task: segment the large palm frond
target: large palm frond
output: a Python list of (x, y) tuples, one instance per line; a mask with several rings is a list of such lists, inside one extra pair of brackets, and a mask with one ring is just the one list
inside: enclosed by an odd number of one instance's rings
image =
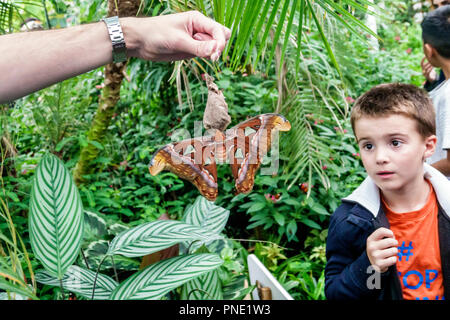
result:
[(42, 1), (36, 0), (0, 0), (0, 34), (4, 34), (13, 32), (14, 26), (14, 22), (18, 22), (23, 23), (25, 19), (24, 19), (23, 15), (27, 13), (33, 17), (33, 13), (28, 10), (32, 7), (42, 7)]
[[(166, 0), (174, 11), (198, 10), (232, 29), (232, 34), (227, 46), (223, 53), (224, 57), (230, 56), (229, 65), (234, 70), (242, 70), (248, 63), (252, 64), (253, 68), (257, 68), (263, 56), (268, 55), (264, 65), (270, 69), (277, 45), (281, 44), (284, 52), (288, 45), (290, 37), (295, 37), (300, 44), (304, 28), (312, 23), (316, 26), (324, 46), (334, 67), (339, 71), (340, 70), (328, 38), (324, 30), (323, 22), (328, 17), (333, 17), (342, 27), (358, 37), (364, 37), (363, 33), (377, 37), (377, 35), (351, 13), (357, 10), (362, 14), (377, 14), (373, 9), (382, 10), (368, 0), (343, 0), (339, 1), (329, 0), (251, 0)], [(296, 71), (300, 60), (300, 54), (301, 46), (298, 46), (296, 54)], [(281, 66), (284, 61), (284, 56), (279, 61)], [(274, 32), (273, 37), (269, 37), (272, 30)]]

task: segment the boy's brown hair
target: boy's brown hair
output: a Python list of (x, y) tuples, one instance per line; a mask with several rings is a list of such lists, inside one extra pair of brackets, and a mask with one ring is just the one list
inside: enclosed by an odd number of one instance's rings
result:
[(364, 116), (369, 117), (384, 117), (395, 114), (399, 115), (403, 115), (416, 120), (418, 133), (424, 138), (431, 136), (436, 134), (435, 113), (432, 101), (429, 97), (427, 92), (420, 88), (414, 85), (398, 83), (389, 83), (385, 84), (377, 85), (362, 95), (356, 100), (351, 112), (351, 123), (354, 134), (355, 132), (355, 122)]

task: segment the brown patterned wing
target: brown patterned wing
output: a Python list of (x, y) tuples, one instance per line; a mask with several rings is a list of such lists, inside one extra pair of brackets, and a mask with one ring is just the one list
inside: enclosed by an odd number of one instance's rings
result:
[(153, 156), (148, 169), (153, 176), (164, 170), (169, 170), (181, 178), (189, 181), (194, 184), (202, 195), (210, 201), (214, 201), (218, 195), (217, 172), (215, 157), (216, 143), (215, 145), (216, 137), (223, 140), (223, 133), (217, 131), (215, 136), (210, 136), (185, 140), (169, 144), (158, 150)]
[(260, 167), (262, 159), (270, 149), (272, 141), (272, 134), (276, 131), (289, 131), (291, 126), (288, 120), (280, 114), (263, 114), (242, 122), (230, 129), (226, 131), (225, 144), (227, 160), (230, 164), (232, 172), (235, 182), (236, 194), (243, 193), (248, 193), (252, 191), (256, 172)]

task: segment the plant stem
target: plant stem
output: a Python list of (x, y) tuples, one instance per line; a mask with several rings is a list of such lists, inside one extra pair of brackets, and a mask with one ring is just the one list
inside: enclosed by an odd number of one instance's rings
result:
[(47, 25), (49, 30), (50, 28), (51, 30), (50, 18), (49, 20), (48, 12), (46, 6), (46, 1), (44, 0), (42, 0), (42, 2), (45, 14)]
[(65, 300), (65, 296), (63, 286), (62, 279), (59, 279), (61, 292), (63, 300)]
[(197, 288), (192, 290), (188, 293), (187, 300), (189, 300), (191, 294), (195, 292), (195, 291), (199, 291), (205, 294), (211, 298), (213, 300), (215, 299), (206, 291), (202, 289)]
[(79, 250), (81, 251), (81, 254), (87, 268), (88, 269), (90, 269), (87, 259), (84, 253), (83, 249)]
[(101, 265), (108, 256), (109, 255), (105, 255), (101, 261), (100, 262), (98, 266), (94, 281), (93, 287), (91, 300), (95, 299), (94, 298), (95, 290), (98, 274), (100, 270)]
[(113, 255), (111, 255), (111, 261), (113, 266), (114, 274), (116, 280), (119, 284), (119, 281), (117, 271), (114, 260)]
[(268, 243), (276, 246), (282, 249), (287, 250), (293, 250), (295, 249), (287, 248), (283, 247), (279, 245), (278, 244), (271, 241), (259, 240), (243, 239), (227, 238), (230, 240), (246, 242), (251, 242), (264, 243)]

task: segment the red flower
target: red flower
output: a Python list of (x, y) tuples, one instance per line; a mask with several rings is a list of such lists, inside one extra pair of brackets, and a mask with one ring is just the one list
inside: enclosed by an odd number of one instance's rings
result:
[(274, 203), (278, 202), (281, 198), (281, 194), (279, 193), (275, 195), (273, 195), (269, 193), (267, 194), (265, 194), (265, 198), (269, 201), (273, 203)]
[(305, 182), (301, 184), (300, 187), (303, 192), (306, 193), (308, 192), (308, 183)]
[(400, 41), (401, 40), (400, 36), (397, 35), (397, 37), (396, 35), (394, 39), (397, 41)]
[(410, 54), (412, 52), (412, 48), (408, 48), (406, 51), (407, 54)]
[(352, 97), (348, 96), (344, 99), (349, 103), (354, 103), (355, 101)]

